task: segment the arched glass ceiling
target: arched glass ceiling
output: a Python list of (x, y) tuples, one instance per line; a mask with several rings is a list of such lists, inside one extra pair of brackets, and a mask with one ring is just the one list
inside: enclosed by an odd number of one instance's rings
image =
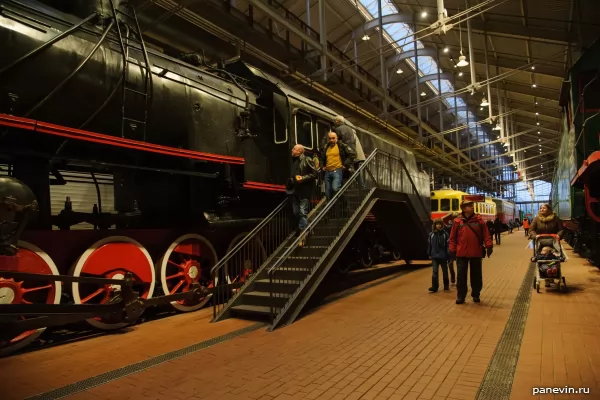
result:
[[(392, 23), (384, 26), (384, 35), (395, 48), (398, 53), (406, 51), (414, 50), (413, 35), (414, 33), (407, 23)], [(378, 0), (358, 0), (360, 4), (350, 1), (354, 5), (355, 5), (367, 20), (377, 19), (379, 15), (378, 8)], [(436, 61), (431, 57), (422, 55), (419, 59), (419, 68), (418, 72), (419, 76), (423, 76), (437, 73), (438, 67)], [(458, 122), (467, 126), (467, 121), (471, 124), (475, 121), (475, 117), (473, 113), (469, 111), (458, 111), (457, 116)], [(456, 97), (448, 97), (443, 100), (449, 108), (460, 107), (465, 107), (466, 103), (462, 98)], [(398, 10), (391, 2), (382, 0), (382, 15), (398, 14)], [(455, 91), (451, 82), (444, 79), (439, 82), (442, 93), (452, 93)], [(470, 128), (469, 131), (472, 137), (476, 138), (482, 143), (487, 143), (491, 141), (488, 134), (476, 136)], [(439, 96), (438, 84), (438, 80), (433, 80), (426, 83), (433, 93)], [(503, 154), (497, 148), (497, 146), (492, 146), (490, 156), (495, 156)], [(414, 57), (406, 60), (413, 70), (416, 70), (416, 61)], [(416, 41), (417, 48), (423, 48), (425, 47), (421, 41)]]

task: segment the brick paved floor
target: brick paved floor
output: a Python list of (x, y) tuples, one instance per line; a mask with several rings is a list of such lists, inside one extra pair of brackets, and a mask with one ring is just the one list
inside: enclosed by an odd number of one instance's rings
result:
[(574, 388), (584, 387), (590, 389), (590, 395), (561, 394), (541, 395), (539, 399), (600, 399), (600, 284), (600, 270), (572, 253), (570, 247), (566, 246), (569, 259), (564, 265), (563, 272), (569, 289), (568, 293), (561, 293), (555, 289), (540, 289), (541, 294), (533, 293), (514, 383), (511, 400), (519, 400), (532, 397), (532, 387), (552, 387), (563, 388), (567, 385)]
[(493, 257), (484, 262), (484, 286), (481, 303), (454, 304), (456, 291), (429, 294), (430, 270), (419, 270), (383, 284), (329, 304), (289, 326), (271, 333), (261, 330), (246, 334), (237, 338), (70, 397), (74, 399), (192, 399), (474, 399), (476, 393), (506, 322), (526, 270), (528, 253), (521, 232), (504, 238), (503, 245), (496, 247)]
[(0, 359), (0, 400), (21, 399), (125, 366), (171, 351), (175, 350), (234, 331), (253, 324), (252, 322), (232, 319), (218, 324), (209, 324), (212, 314), (212, 308), (192, 313), (178, 315), (141, 324), (113, 334), (96, 337), (77, 342), (69, 343), (7, 358)]

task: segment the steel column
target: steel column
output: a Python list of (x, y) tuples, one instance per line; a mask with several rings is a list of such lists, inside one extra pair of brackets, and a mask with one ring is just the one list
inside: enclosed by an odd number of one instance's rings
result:
[[(319, 33), (321, 53), (320, 61), (322, 72), (322, 77), (323, 81), (327, 81), (327, 43), (327, 31), (325, 19), (325, 0), (319, 0), (318, 7), (319, 5)], [(306, 0), (310, 4), (310, 0)]]
[(388, 92), (386, 72), (383, 46), (384, 46), (383, 24), (382, 5), (382, 0), (378, 0), (378, 16), (379, 38), (379, 49), (380, 71), (380, 82), (382, 90), (385, 95), (382, 99), (383, 107), (384, 119), (388, 120), (387, 119), (388, 108), (387, 97)]

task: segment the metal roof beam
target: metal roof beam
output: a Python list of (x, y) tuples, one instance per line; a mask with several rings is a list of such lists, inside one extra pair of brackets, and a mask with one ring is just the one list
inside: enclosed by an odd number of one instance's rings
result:
[[(399, 110), (409, 119), (421, 126), (423, 130), (432, 135), (446, 147), (451, 150), (458, 150), (455, 146), (427, 124), (420, 120), (413, 114), (409, 111), (404, 110), (404, 106), (395, 100), (389, 97), (380, 87), (352, 68), (348, 68), (344, 70), (349, 74), (353, 76), (366, 87), (382, 97), (386, 103)], [(293, 33), (313, 48), (321, 50), (326, 50), (322, 48), (322, 44), (307, 34), (301, 29), (297, 27), (262, 0), (248, 0), (253, 6), (259, 9), (266, 14), (272, 19), (283, 26), (289, 31)], [(331, 52), (326, 51), (326, 57), (331, 60), (334, 64), (345, 65), (350, 65), (347, 60), (343, 60)], [(487, 171), (479, 166), (476, 167), (487, 177), (494, 179)], [(459, 152), (459, 157), (465, 160), (472, 161), (464, 152)]]

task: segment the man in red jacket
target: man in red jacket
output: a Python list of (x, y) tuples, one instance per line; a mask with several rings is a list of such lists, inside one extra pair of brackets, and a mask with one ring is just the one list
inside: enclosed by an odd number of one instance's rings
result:
[(470, 270), (471, 292), (474, 302), (479, 303), (482, 286), (482, 260), (487, 253), (488, 259), (493, 251), (493, 243), (488, 229), (482, 217), (478, 214), (474, 214), (474, 208), (473, 201), (463, 200), (461, 206), (462, 212), (454, 221), (450, 235), (449, 242), (450, 259), (456, 258), (457, 262), (457, 297), (456, 304), (464, 304), (467, 293), (467, 271), (470, 264)]

